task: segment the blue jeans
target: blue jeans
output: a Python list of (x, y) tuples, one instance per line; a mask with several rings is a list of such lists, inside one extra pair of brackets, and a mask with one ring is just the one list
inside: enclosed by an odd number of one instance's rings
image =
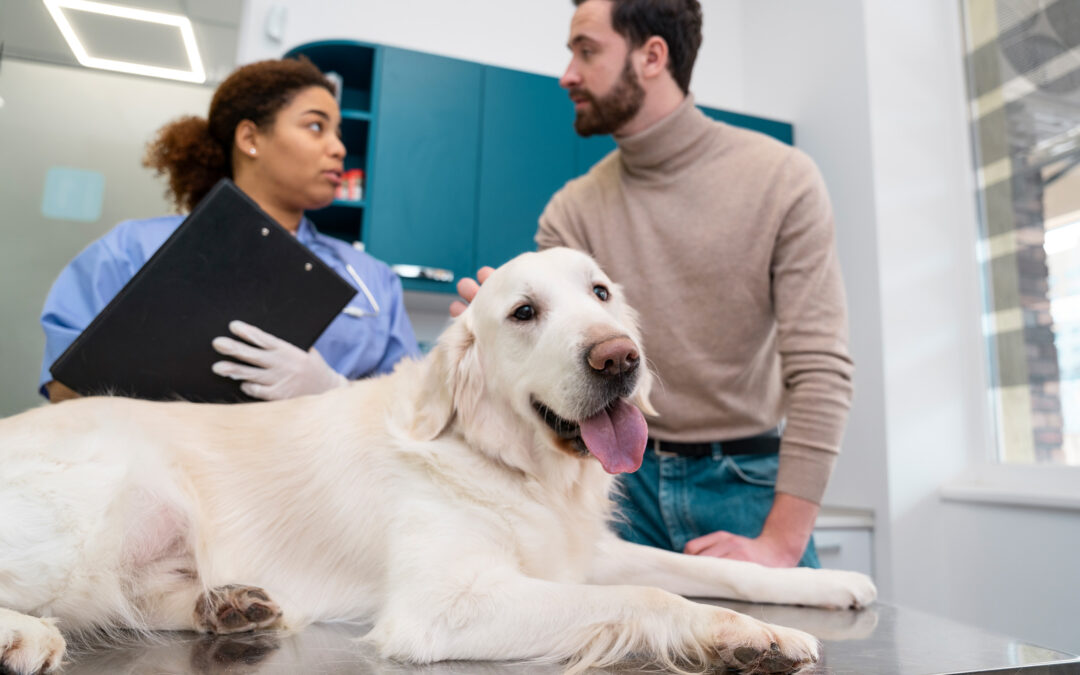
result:
[[(718, 444), (714, 444), (713, 455), (699, 458), (682, 457), (647, 449), (640, 469), (634, 473), (621, 475), (616, 501), (621, 513), (613, 523), (614, 529), (623, 539), (650, 546), (681, 552), (688, 541), (705, 534), (720, 530), (751, 538), (759, 536), (773, 503), (779, 459), (777, 453), (724, 456)], [(798, 565), (809, 567), (820, 567), (812, 537)]]

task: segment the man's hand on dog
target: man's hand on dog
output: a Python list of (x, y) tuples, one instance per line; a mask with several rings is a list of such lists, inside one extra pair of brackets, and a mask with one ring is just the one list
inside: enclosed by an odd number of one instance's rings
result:
[(491, 267), (485, 266), (478, 270), (477, 277), (478, 281), (467, 277), (460, 280), (457, 284), (457, 291), (464, 301), (458, 300), (453, 301), (450, 306), (450, 316), (456, 317), (463, 313), (468, 305), (473, 299), (478, 291), (480, 286), (490, 275), (495, 270)]

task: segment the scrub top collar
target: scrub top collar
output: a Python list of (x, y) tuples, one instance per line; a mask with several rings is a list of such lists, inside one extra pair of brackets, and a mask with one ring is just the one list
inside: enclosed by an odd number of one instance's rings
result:
[(296, 237), (299, 242), (307, 246), (314, 242), (318, 241), (319, 237), (319, 233), (312, 222), (305, 216), (301, 220), (297, 232)]

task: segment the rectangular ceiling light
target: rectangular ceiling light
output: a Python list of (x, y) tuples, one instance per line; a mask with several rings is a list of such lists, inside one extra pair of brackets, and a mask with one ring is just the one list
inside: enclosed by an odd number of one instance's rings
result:
[[(186, 16), (85, 0), (43, 0), (51, 15), (81, 65), (88, 67), (203, 84), (207, 80), (197, 46), (191, 22)], [(174, 69), (124, 61), (94, 57), (88, 54), (64, 13), (65, 9), (73, 10), (150, 23), (178, 27), (184, 43), (191, 68), (187, 70)]]

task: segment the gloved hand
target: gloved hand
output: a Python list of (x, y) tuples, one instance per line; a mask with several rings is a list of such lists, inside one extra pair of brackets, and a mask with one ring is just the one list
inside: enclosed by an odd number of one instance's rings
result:
[(240, 390), (252, 397), (267, 400), (277, 400), (324, 392), (347, 384), (348, 380), (329, 366), (314, 348), (306, 352), (285, 341), (242, 321), (235, 320), (229, 323), (229, 329), (233, 334), (246, 340), (249, 344), (227, 337), (216, 337), (211, 344), (217, 352), (247, 362), (250, 366), (224, 360), (213, 363), (212, 370), (218, 375), (244, 381)]

